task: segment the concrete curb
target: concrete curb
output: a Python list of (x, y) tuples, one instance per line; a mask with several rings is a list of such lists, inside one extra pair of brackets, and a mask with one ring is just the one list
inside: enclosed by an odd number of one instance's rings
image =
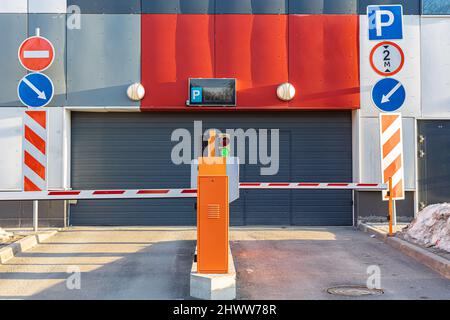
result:
[(14, 257), (19, 253), (24, 252), (43, 242), (54, 235), (59, 231), (56, 230), (52, 230), (54, 231), (44, 232), (27, 236), (23, 238), (0, 249), (0, 264), (3, 264)]
[(383, 241), (404, 254), (412, 258), (428, 267), (437, 272), (447, 279), (450, 279), (450, 261), (440, 256), (430, 252), (416, 245), (410, 243), (404, 240), (394, 237), (390, 237), (385, 233), (373, 227), (363, 223), (358, 223), (358, 229), (365, 232), (373, 234), (377, 238)]

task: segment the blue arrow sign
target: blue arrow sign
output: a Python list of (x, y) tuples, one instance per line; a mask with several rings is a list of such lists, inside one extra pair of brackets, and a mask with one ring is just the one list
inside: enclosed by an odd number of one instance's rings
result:
[(37, 108), (46, 106), (52, 99), (54, 94), (54, 88), (53, 83), (50, 78), (43, 74), (39, 73), (30, 73), (21, 79), (18, 86), (18, 95), (21, 102), (28, 107)]
[(406, 94), (405, 89), (401, 83), (397, 80), (392, 78), (385, 78), (378, 81), (375, 85), (372, 90), (372, 99), (374, 104), (381, 110), (385, 112), (392, 112), (397, 110), (402, 107), (404, 103), (406, 98)]

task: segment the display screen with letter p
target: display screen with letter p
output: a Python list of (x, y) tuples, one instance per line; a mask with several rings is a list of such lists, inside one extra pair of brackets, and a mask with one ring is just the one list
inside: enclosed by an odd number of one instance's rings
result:
[(193, 106), (236, 106), (236, 80), (232, 78), (189, 78), (189, 94), (188, 105)]
[(367, 12), (369, 32), (369, 40), (399, 40), (403, 39), (403, 9), (402, 5), (371, 5), (367, 7)]

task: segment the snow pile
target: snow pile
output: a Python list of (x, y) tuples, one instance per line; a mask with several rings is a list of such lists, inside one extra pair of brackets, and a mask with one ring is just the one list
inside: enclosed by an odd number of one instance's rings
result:
[(450, 252), (450, 204), (446, 203), (436, 204), (428, 206), (418, 213), (416, 217), (403, 231), (405, 231), (405, 238), (412, 241), (428, 247), (433, 247)]

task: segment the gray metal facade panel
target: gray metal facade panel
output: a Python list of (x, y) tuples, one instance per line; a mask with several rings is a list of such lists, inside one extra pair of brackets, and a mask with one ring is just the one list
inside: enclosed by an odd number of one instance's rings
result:
[(141, 13), (141, 0), (78, 0), (67, 0), (67, 6), (75, 5), (79, 6), (82, 14), (137, 14)]
[(66, 14), (29, 14), (28, 25), (28, 34), (31, 36), (35, 35), (35, 29), (39, 27), (40, 29), (41, 36), (45, 37), (51, 41), (55, 50), (55, 58), (52, 65), (48, 69), (43, 72), (53, 81), (55, 92), (55, 96), (49, 104), (48, 106), (64, 106), (66, 103), (66, 67), (65, 63), (66, 59)]
[(289, 13), (294, 14), (357, 14), (358, 5), (357, 0), (293, 0), (289, 0)]
[(367, 5), (394, 5), (401, 4), (403, 7), (403, 15), (421, 15), (421, 0), (359, 0), (358, 10), (359, 14), (364, 15), (367, 13)]
[(448, 0), (422, 0), (422, 14), (425, 15), (450, 15), (450, 1)]
[(404, 14), (413, 15), (419, 15), (421, 10), (420, 5), (420, 0), (214, 0), (142, 0), (142, 13), (203, 14), (274, 14), (358, 14), (366, 14), (366, 6), (372, 4), (402, 4), (404, 8)]
[(25, 40), (27, 36), (27, 14), (14, 14), (0, 14), (0, 41), (2, 44), (1, 48), (0, 71), (1, 78), (0, 83), (0, 106), (22, 106), (22, 103), (19, 101), (17, 93), (17, 87), (21, 78), (26, 75), (26, 71), (21, 65), (18, 59), (18, 49), (23, 40)]
[(419, 201), (427, 205), (439, 203), (450, 202), (450, 120), (427, 120), (418, 122), (419, 135), (423, 135), (424, 139), (422, 143), (418, 142), (418, 149), (424, 151), (424, 156), (418, 158), (419, 175)]
[[(273, 176), (260, 176), (260, 164), (241, 164), (240, 181), (308, 181), (339, 182), (352, 180), (351, 145), (351, 116), (349, 112), (309, 112), (282, 114), (278, 113), (150, 113), (146, 114), (124, 113), (74, 113), (72, 115), (72, 189), (109, 188), (177, 188), (190, 186), (190, 167), (186, 165), (173, 165), (171, 159), (171, 149), (177, 143), (170, 140), (174, 129), (185, 128), (193, 132), (193, 120), (203, 120), (203, 129), (250, 128), (280, 129), (280, 163), (278, 175)], [(282, 190), (241, 190), (241, 199), (231, 204), (230, 224), (235, 225), (352, 225), (351, 191)], [(78, 225), (193, 225), (197, 221), (193, 205), (196, 199), (81, 201), (71, 207), (71, 224)]]
[(214, 14), (215, 10), (215, 0), (142, 0), (142, 13), (151, 14)]
[[(33, 206), (32, 201), (2, 201), (0, 204), (0, 226), (7, 228), (27, 228), (33, 226)], [(65, 201), (39, 201), (39, 227), (65, 227)]]
[(288, 13), (288, 0), (229, 0), (227, 1), (216, 1), (215, 13), (218, 14), (284, 14)]
[[(355, 210), (359, 219), (378, 219), (387, 221), (388, 211), (388, 201), (383, 201), (380, 192), (370, 191), (359, 191), (355, 193)], [(396, 201), (396, 209), (397, 219), (400, 221), (409, 221), (413, 219), (415, 210), (414, 207), (414, 192), (410, 191), (405, 192), (405, 199), (400, 201)]]
[(130, 15), (112, 14), (104, 15), (90, 14), (81, 16), (81, 30), (67, 30), (67, 105), (72, 106), (138, 106), (139, 102), (132, 102), (125, 93), (129, 85), (135, 82), (140, 82), (140, 15)]

